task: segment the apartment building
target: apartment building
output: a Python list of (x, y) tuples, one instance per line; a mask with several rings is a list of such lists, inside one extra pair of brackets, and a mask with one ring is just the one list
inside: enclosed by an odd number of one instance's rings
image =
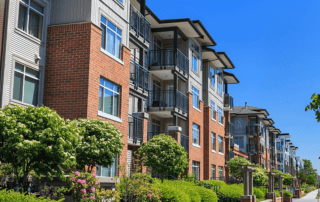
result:
[(297, 173), (301, 170), (305, 169), (304, 168), (304, 163), (303, 159), (299, 156), (297, 156), (296, 159), (296, 169)]
[[(281, 131), (273, 126), (274, 122), (271, 118), (268, 118), (269, 114), (267, 110), (259, 108), (249, 106), (245, 105), (246, 106), (235, 106), (233, 111), (230, 112), (231, 117), (231, 121), (234, 125), (234, 129), (233, 138), (231, 142), (231, 147), (235, 153), (240, 156), (247, 158), (253, 163), (258, 164), (265, 168), (269, 170), (275, 169), (277, 164), (276, 151), (275, 145), (276, 139), (276, 135)], [(239, 151), (247, 155), (242, 155), (237, 151)]]

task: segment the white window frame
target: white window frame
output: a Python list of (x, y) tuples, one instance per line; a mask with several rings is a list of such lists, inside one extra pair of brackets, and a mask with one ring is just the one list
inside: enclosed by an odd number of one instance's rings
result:
[[(115, 160), (114, 164), (115, 162), (115, 168), (116, 166), (115, 170), (115, 174), (114, 176), (102, 176), (102, 171), (103, 167), (105, 169), (107, 168), (100, 165), (97, 165), (97, 169), (99, 166), (99, 172), (98, 174), (96, 170), (96, 175), (99, 177), (117, 177), (118, 175), (118, 164), (119, 160), (118, 155), (115, 156)], [(109, 165), (109, 169), (112, 169), (113, 164), (110, 166)], [(110, 174), (112, 175), (112, 170), (111, 170)]]
[[(215, 80), (216, 82), (215, 75), (216, 75), (215, 72), (215, 68), (214, 68), (210, 66), (209, 67), (209, 76), (211, 72), (212, 74), (213, 72), (212, 78), (210, 78), (210, 87), (214, 89), (215, 89)], [(213, 83), (212, 81), (213, 79)], [(212, 70), (214, 71), (211, 71)]]
[[(197, 109), (199, 109), (200, 105), (199, 101), (200, 99), (200, 89), (199, 91), (196, 87), (192, 86), (191, 88), (193, 96), (197, 95), (197, 101), (196, 105), (198, 106), (194, 106), (193, 98), (192, 101), (192, 106)], [(195, 92), (198, 91), (198, 93)]]
[(211, 150), (215, 152), (216, 152), (216, 133), (212, 132), (211, 133)]
[(216, 180), (216, 165), (212, 164), (211, 167), (211, 178), (212, 180)]
[(215, 122), (216, 118), (215, 116), (216, 116), (215, 106), (215, 102), (211, 101), (210, 100), (211, 111), (212, 109), (211, 114), (212, 121), (213, 119)]
[[(25, 78), (26, 76), (32, 79), (37, 80), (38, 80), (38, 96), (37, 103), (38, 107), (40, 104), (41, 86), (41, 81), (42, 83), (41, 76), (41, 71), (40, 69), (36, 69), (22, 63), (18, 61), (14, 61), (14, 70), (12, 75), (11, 90), (11, 100), (18, 103), (29, 106), (34, 106), (36, 105), (26, 103), (23, 101), (24, 99)], [(13, 98), (14, 90), (14, 84), (15, 76), (15, 72), (17, 72), (23, 75), (22, 93), (21, 97), (21, 101)], [(26, 75), (26, 68), (28, 68), (35, 71), (39, 72), (39, 78), (34, 77), (29, 75)], [(24, 72), (17, 71), (15, 68), (16, 63), (17, 64), (19, 64), (23, 66), (24, 68)]]
[[(224, 151), (224, 138), (222, 136), (218, 136), (218, 146), (219, 144), (218, 149), (219, 154), (224, 154), (223, 149)], [(223, 151), (220, 151), (220, 142), (219, 142), (221, 137), (222, 141), (221, 142), (222, 147), (221, 150)]]
[[(121, 90), (120, 86), (110, 81), (109, 80), (102, 77), (100, 77), (99, 84), (99, 92), (101, 87), (103, 89), (102, 96), (102, 110), (99, 109), (99, 105), (98, 107), (98, 111), (103, 112), (103, 113), (113, 117), (120, 118), (120, 111), (121, 95), (120, 97), (121, 93), (120, 94)], [(109, 113), (104, 112), (105, 107), (104, 104), (104, 99), (105, 89), (106, 89), (118, 95), (118, 99), (117, 108), (118, 116), (116, 116), (115, 117), (114, 112), (114, 108), (112, 108), (112, 112), (113, 112), (112, 114), (107, 114)], [(101, 79), (110, 83), (113, 85), (117, 86), (119, 91), (120, 92), (117, 92), (114, 90), (104, 86), (105, 85), (101, 85), (100, 82)], [(113, 107), (114, 105), (114, 98), (113, 100)]]
[[(192, 171), (193, 173), (191, 174), (195, 174), (195, 178), (198, 180), (200, 180), (200, 162), (196, 161), (193, 161), (192, 164)], [(196, 172), (196, 173), (193, 172), (195, 168)]]
[[(193, 122), (192, 133), (192, 143), (196, 145), (200, 145), (200, 126), (194, 123)], [(195, 135), (194, 132), (196, 132), (196, 140), (198, 141), (194, 142), (195, 139), (194, 136)]]
[(223, 112), (221, 107), (219, 105), (218, 107), (217, 105), (218, 109), (219, 123), (222, 124), (223, 124), (222, 120), (223, 114), (222, 115)]
[[(30, 1), (31, 3), (31, 0), (27, 0), (29, 1), (29, 4), (27, 4), (21, 0), (18, 1), (18, 5), (17, 8), (16, 25), (16, 29), (24, 33), (33, 38), (38, 40), (43, 41), (43, 37), (45, 26), (45, 21), (46, 5), (43, 4), (36, 0), (32, 0), (40, 6), (43, 7), (43, 13), (41, 13), (32, 7)], [(30, 9), (34, 12), (42, 16), (42, 28), (41, 33), (39, 36), (40, 38), (34, 36), (29, 33), (29, 23), (30, 13)], [(27, 7), (27, 13), (26, 26), (26, 30), (21, 29), (17, 26), (19, 25), (20, 7), (22, 5), (26, 7)]]
[[(191, 43), (191, 57), (192, 69), (191, 67), (192, 71), (193, 71), (197, 74), (199, 74), (200, 66), (201, 68), (200, 57), (200, 48), (199, 44), (198, 44), (193, 40)], [(196, 70), (194, 70), (194, 65), (193, 67), (194, 62), (193, 57), (196, 61)], [(197, 51), (195, 47), (199, 48), (198, 49)]]
[[(218, 173), (219, 179), (220, 181), (222, 177), (223, 179), (223, 166), (218, 166)], [(220, 176), (220, 173), (222, 173), (222, 176)]]

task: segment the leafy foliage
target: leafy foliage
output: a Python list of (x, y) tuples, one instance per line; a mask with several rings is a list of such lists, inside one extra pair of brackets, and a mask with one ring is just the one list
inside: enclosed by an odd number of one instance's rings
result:
[(315, 112), (315, 115), (318, 122), (320, 122), (320, 94), (318, 94), (314, 93), (311, 98), (311, 100), (312, 100), (308, 106), (306, 106), (305, 111), (311, 110)]
[(292, 193), (286, 190), (283, 190), (284, 194), (284, 197), (292, 197), (293, 196)]
[(146, 143), (142, 143), (141, 148), (140, 146), (139, 150), (135, 153), (141, 157), (141, 161), (143, 162), (145, 166), (151, 167), (156, 173), (160, 175), (163, 181), (164, 175), (172, 175), (177, 177), (183, 173), (188, 166), (188, 161), (187, 154), (182, 146), (174, 139), (170, 136), (162, 134), (155, 136), (150, 140)]
[(229, 172), (231, 176), (236, 178), (237, 179), (242, 179), (243, 177), (243, 172), (241, 170), (241, 166), (239, 165), (253, 165), (253, 164), (249, 162), (249, 161), (242, 157), (237, 157), (230, 159), (227, 164), (227, 168), (229, 169)]
[(266, 173), (266, 169), (265, 169), (260, 166), (259, 166), (255, 168), (255, 172), (253, 174), (253, 180), (256, 185), (261, 185), (259, 186), (265, 185), (268, 181), (269, 178), (268, 177)]
[(76, 148), (76, 152), (77, 168), (83, 171), (85, 170), (85, 166), (89, 166), (86, 171), (91, 173), (92, 170), (97, 164), (106, 167), (112, 165), (115, 155), (121, 155), (121, 151), (124, 144), (121, 139), (123, 136), (117, 128), (112, 124), (106, 121), (96, 120), (79, 119), (71, 122), (80, 128), (81, 141)]
[[(46, 199), (42, 198), (36, 198), (36, 196), (34, 195), (30, 195), (20, 194), (19, 192), (15, 192), (12, 190), (6, 191), (8, 190), (3, 190), (1, 191), (0, 192), (0, 201), (3, 202), (39, 202), (53, 202), (53, 200)], [(57, 201), (60, 202), (64, 201), (64, 199), (63, 199), (59, 200)]]
[(284, 175), (283, 184), (286, 185), (292, 185), (292, 181), (293, 177), (291, 174), (287, 173), (285, 174)]
[[(79, 141), (78, 128), (73, 124), (68, 124), (54, 111), (46, 107), (30, 107), (26, 108), (19, 105), (14, 106), (8, 105), (0, 111), (0, 161), (3, 163), (8, 163), (13, 166), (16, 180), (25, 185), (27, 177), (32, 169), (37, 176), (45, 175), (49, 178), (54, 175), (61, 179), (64, 179), (64, 170), (75, 166), (76, 162), (74, 154), (75, 153), (74, 148)], [(23, 176), (19, 177), (19, 170), (22, 170)]]

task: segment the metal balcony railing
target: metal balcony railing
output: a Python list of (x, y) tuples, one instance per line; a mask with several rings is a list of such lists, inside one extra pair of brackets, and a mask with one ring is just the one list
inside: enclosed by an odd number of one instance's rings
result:
[(257, 134), (258, 130), (257, 132), (257, 126), (246, 126), (246, 132), (247, 136), (257, 136), (258, 132)]
[(246, 145), (247, 147), (247, 153), (254, 154), (256, 154), (258, 151), (258, 145), (256, 144), (250, 144)]
[(183, 146), (186, 152), (189, 152), (189, 137), (185, 135), (181, 134), (180, 141), (181, 146)]
[(136, 32), (136, 36), (140, 36), (146, 41), (149, 43), (150, 43), (150, 39), (151, 25), (149, 21), (134, 7), (131, 4), (130, 17), (130, 29), (135, 31)]
[(224, 105), (225, 107), (229, 107), (231, 109), (235, 108), (234, 107), (233, 97), (231, 95), (227, 94), (225, 94), (224, 101)]
[(162, 49), (160, 50), (150, 50), (149, 53), (149, 66), (158, 66), (162, 68), (163, 67), (172, 66), (176, 66), (186, 74), (188, 75), (189, 73), (189, 60), (181, 51), (177, 49), (176, 51), (173, 49)]
[(129, 126), (129, 132), (128, 139), (129, 137), (129, 142), (135, 144), (141, 144), (142, 141), (143, 143), (143, 120), (140, 118), (136, 117), (132, 115), (129, 115), (129, 122), (128, 120)]
[(149, 91), (149, 100), (148, 107), (157, 107), (165, 109), (167, 107), (173, 107), (177, 108), (183, 112), (181, 113), (188, 113), (189, 102), (189, 98), (178, 90), (161, 90), (159, 91)]
[(135, 85), (136, 89), (141, 88), (142, 88), (144, 92), (148, 91), (149, 72), (149, 71), (136, 62), (132, 60), (131, 59), (130, 68), (130, 78), (131, 82)]
[(233, 135), (234, 134), (235, 126), (231, 121), (226, 121), (226, 125), (225, 130), (226, 130), (226, 134)]
[(147, 141), (148, 141), (154, 137), (155, 136), (161, 134), (169, 135), (170, 136), (176, 140), (178, 140), (177, 133), (178, 132), (148, 132), (147, 135)]

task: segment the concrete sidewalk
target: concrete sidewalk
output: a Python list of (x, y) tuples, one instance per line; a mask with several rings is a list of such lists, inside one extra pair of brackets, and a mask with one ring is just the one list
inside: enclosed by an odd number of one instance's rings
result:
[(316, 190), (311, 192), (307, 194), (307, 195), (300, 199), (293, 199), (293, 202), (318, 202), (318, 198), (317, 200), (316, 197), (318, 193), (318, 189)]

